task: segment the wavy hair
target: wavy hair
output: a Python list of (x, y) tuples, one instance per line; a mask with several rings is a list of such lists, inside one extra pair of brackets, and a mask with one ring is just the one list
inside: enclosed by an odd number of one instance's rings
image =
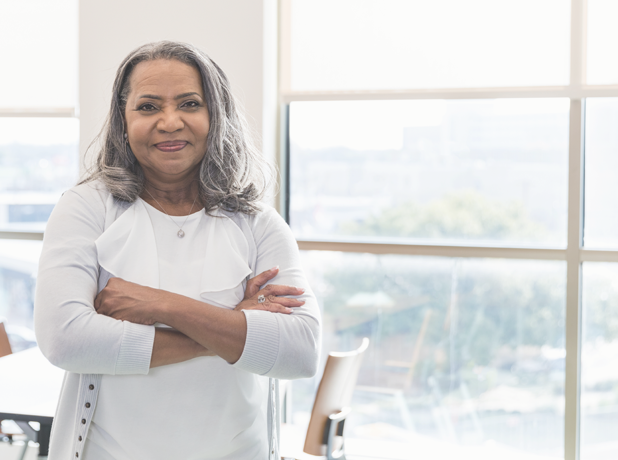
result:
[(219, 207), (229, 212), (256, 213), (259, 208), (258, 203), (269, 187), (275, 171), (253, 144), (246, 121), (231, 91), (228, 79), (222, 69), (204, 53), (190, 44), (168, 41), (145, 44), (131, 52), (121, 63), (115, 78), (109, 115), (98, 137), (100, 147), (96, 155), (96, 161), (90, 169), (82, 183), (98, 180), (102, 181), (115, 198), (127, 202), (134, 202), (143, 190), (145, 179), (143, 170), (124, 138), (125, 126), (125, 110), (130, 89), (130, 77), (135, 66), (141, 62), (162, 59), (180, 61), (197, 69), (200, 73), (210, 122), (206, 151), (199, 170), (199, 195), (207, 213)]

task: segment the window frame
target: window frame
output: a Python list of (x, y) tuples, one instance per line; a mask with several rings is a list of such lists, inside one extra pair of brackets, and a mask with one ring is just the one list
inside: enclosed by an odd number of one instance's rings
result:
[(570, 99), (568, 171), (568, 200), (567, 247), (562, 249), (548, 249), (528, 247), (465, 245), (367, 243), (298, 239), (298, 245), (301, 250), (450, 257), (455, 258), (491, 258), (565, 261), (567, 266), (566, 311), (566, 358), (565, 381), (564, 460), (579, 460), (581, 350), (582, 330), (582, 262), (618, 262), (618, 250), (587, 249), (583, 246), (584, 204), (584, 158), (585, 98), (602, 97), (618, 97), (618, 85), (586, 85), (586, 54), (587, 0), (571, 0), (570, 49), (570, 84), (565, 86), (484, 88), (375, 90), (333, 91), (291, 91), (291, 0), (279, 0), (279, 53), (278, 96), (279, 142), (277, 155), (278, 165), (282, 174), (282, 186), (276, 204), (286, 219), (289, 215), (289, 104), (298, 101), (362, 101), (375, 100), (537, 98), (561, 97)]
[[(22, 107), (18, 106), (0, 107), (0, 119), (5, 118), (66, 118), (79, 119), (79, 101), (76, 99), (73, 106), (56, 106)], [(8, 231), (0, 229), (0, 239), (25, 240), (34, 240), (43, 241), (44, 231)], [(79, 27), (76, 27), (77, 40), (76, 59), (80, 60), (78, 54), (79, 44)], [(79, 22), (78, 10), (75, 19)], [(76, 83), (79, 83), (79, 75), (77, 75)], [(79, 74), (79, 64), (76, 69)], [(74, 6), (79, 7), (77, 1)]]
[[(79, 119), (77, 107), (60, 107), (38, 108), (27, 108), (13, 107), (11, 108), (0, 108), (0, 118), (72, 118)], [(8, 231), (0, 230), (0, 239), (29, 240), (34, 240), (43, 241), (44, 231)]]

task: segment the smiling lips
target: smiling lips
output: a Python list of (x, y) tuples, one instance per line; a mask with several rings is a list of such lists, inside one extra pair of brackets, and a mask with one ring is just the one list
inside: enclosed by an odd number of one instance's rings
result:
[(184, 148), (188, 143), (187, 141), (166, 141), (168, 142), (164, 142), (156, 144), (155, 145), (156, 148), (164, 152), (175, 152), (180, 150)]

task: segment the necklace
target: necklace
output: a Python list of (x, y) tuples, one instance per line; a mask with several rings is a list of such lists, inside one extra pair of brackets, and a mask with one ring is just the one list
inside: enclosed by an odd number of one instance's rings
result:
[(182, 228), (186, 223), (190, 215), (199, 195), (199, 192), (196, 196), (189, 212), (182, 225), (178, 225), (178, 223), (166, 212), (164, 208), (148, 190), (147, 188), (144, 188), (146, 191), (160, 207), (163, 211), (170, 219), (179, 229), (177, 233), (178, 238), (182, 238), (186, 235)]

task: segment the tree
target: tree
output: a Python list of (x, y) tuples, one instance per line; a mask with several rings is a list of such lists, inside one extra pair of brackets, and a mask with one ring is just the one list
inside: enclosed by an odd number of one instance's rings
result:
[(383, 211), (360, 222), (349, 222), (342, 225), (343, 232), (352, 235), (422, 238), (477, 238), (498, 240), (513, 239), (528, 241), (547, 238), (549, 232), (541, 225), (530, 218), (522, 203), (515, 201), (506, 202), (490, 199), (476, 191), (465, 190), (449, 193), (425, 205), (410, 201)]

